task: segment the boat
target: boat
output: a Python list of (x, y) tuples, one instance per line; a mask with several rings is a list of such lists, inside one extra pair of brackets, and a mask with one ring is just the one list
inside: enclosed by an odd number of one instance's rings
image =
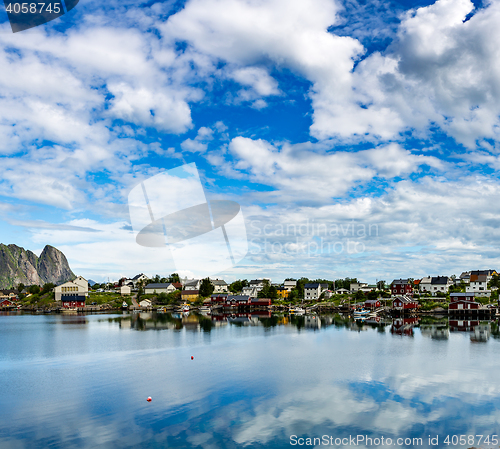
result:
[(203, 314), (211, 314), (211, 308), (207, 306), (202, 306), (199, 308), (199, 312)]
[(126, 301), (123, 301), (122, 305), (122, 309), (128, 309), (128, 305)]
[(299, 307), (291, 307), (289, 311), (289, 312), (297, 315), (301, 315), (305, 313), (305, 310), (303, 308)]
[(354, 317), (365, 317), (369, 316), (371, 312), (368, 310), (361, 308), (359, 309), (355, 309), (353, 312)]
[(189, 312), (190, 308), (188, 304), (183, 304), (182, 307), (182, 312)]

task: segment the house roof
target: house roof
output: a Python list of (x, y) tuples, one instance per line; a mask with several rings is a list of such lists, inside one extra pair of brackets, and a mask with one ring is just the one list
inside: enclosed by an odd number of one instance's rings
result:
[(393, 302), (397, 300), (398, 300), (405, 304), (413, 303), (417, 303), (419, 302), (415, 300), (406, 296), (396, 296), (398, 297), (394, 298)]
[(365, 301), (365, 305), (366, 303), (371, 304), (375, 304), (380, 301), (377, 299), (369, 299)]
[(181, 295), (199, 295), (199, 290), (183, 290), (181, 293)]
[(139, 274), (133, 277), (132, 280), (136, 280), (140, 278), (142, 276), (146, 276), (142, 273), (140, 274)]
[(419, 285), (421, 283), (421, 279), (416, 279), (418, 280), (414, 280), (414, 285)]
[(219, 285), (223, 286), (228, 284), (223, 280), (215, 279), (217, 280), (211, 280), (211, 283), (214, 285)]
[(183, 285), (188, 286), (193, 286), (198, 285), (199, 281), (200, 280), (192, 280), (188, 281)]
[(171, 283), (176, 289), (180, 289), (182, 288), (182, 284), (180, 283)]
[(146, 285), (145, 289), (159, 289), (166, 288), (172, 284), (170, 283), (153, 283)]
[(436, 285), (444, 285), (448, 284), (450, 278), (446, 276), (439, 276), (435, 277), (432, 277), (431, 284)]
[(395, 279), (391, 284), (401, 285), (405, 285), (409, 284), (409, 283), (408, 279)]
[(227, 300), (229, 301), (233, 300), (238, 301), (248, 302), (248, 301), (250, 298), (250, 296), (246, 295), (228, 295)]
[(265, 282), (264, 281), (263, 279), (258, 280), (258, 279), (256, 280), (251, 280), (249, 283), (251, 286), (252, 284), (257, 285)]
[(304, 288), (309, 288), (316, 289), (322, 284), (316, 283), (308, 283), (304, 285)]
[(491, 276), (497, 272), (494, 270), (477, 270), (475, 271), (471, 271), (470, 274), (473, 275), (484, 275)]

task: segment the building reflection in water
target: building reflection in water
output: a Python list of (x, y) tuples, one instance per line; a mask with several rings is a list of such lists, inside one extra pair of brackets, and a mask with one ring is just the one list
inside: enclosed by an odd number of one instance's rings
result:
[[(449, 338), (451, 332), (469, 332), (471, 341), (476, 342), (485, 342), (491, 337), (500, 338), (499, 326), (497, 322), (488, 322), (473, 320), (460, 320), (431, 317), (417, 317), (385, 318), (378, 316), (356, 320), (339, 314), (323, 315), (310, 315), (274, 314), (268, 311), (255, 311), (251, 313), (239, 313), (199, 314), (190, 312), (180, 313), (159, 313), (151, 312), (126, 314), (117, 318), (109, 318), (109, 321), (117, 322), (121, 329), (146, 330), (170, 330), (177, 331), (183, 329), (193, 332), (208, 332), (222, 326), (261, 326), (268, 328), (279, 326), (289, 326), (302, 330), (321, 330), (331, 326), (344, 328), (356, 332), (366, 331), (375, 329), (380, 332), (384, 332), (390, 325), (390, 331), (393, 335), (408, 336), (414, 336), (414, 328), (419, 328), (422, 336), (438, 340), (445, 340)], [(86, 317), (67, 317), (68, 324), (86, 324)]]

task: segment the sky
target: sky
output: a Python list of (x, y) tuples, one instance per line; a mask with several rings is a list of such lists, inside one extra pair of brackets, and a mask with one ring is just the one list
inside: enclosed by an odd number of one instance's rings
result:
[[(354, 276), (365, 282), (398, 278), (460, 274), (466, 270), (499, 268), (500, 230), (499, 172), (500, 102), (500, 1), (439, 0), (435, 1), (269, 0), (108, 1), (82, 0), (73, 10), (49, 23), (13, 34), (4, 8), (0, 6), (0, 243), (14, 243), (39, 254), (47, 243), (64, 252), (74, 273), (98, 281), (141, 274), (165, 276), (176, 271), (187, 277), (213, 276), (229, 280), (269, 277), (275, 282), (301, 277), (334, 279)], [(178, 264), (168, 248), (139, 246), (129, 207), (129, 194), (154, 176), (194, 163), (206, 200), (238, 203), (244, 220), (249, 250), (227, 266), (212, 265), (205, 255), (193, 253), (189, 264)], [(183, 192), (164, 190), (164, 204), (183, 204)]]

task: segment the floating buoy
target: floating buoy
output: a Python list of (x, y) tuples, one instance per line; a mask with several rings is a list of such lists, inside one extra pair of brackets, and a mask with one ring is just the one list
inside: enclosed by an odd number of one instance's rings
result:
[(151, 396), (150, 398), (149, 396), (147, 399), (148, 402), (151, 402), (152, 400)]
[(195, 359), (194, 358), (194, 356), (191, 356), (191, 360)]

